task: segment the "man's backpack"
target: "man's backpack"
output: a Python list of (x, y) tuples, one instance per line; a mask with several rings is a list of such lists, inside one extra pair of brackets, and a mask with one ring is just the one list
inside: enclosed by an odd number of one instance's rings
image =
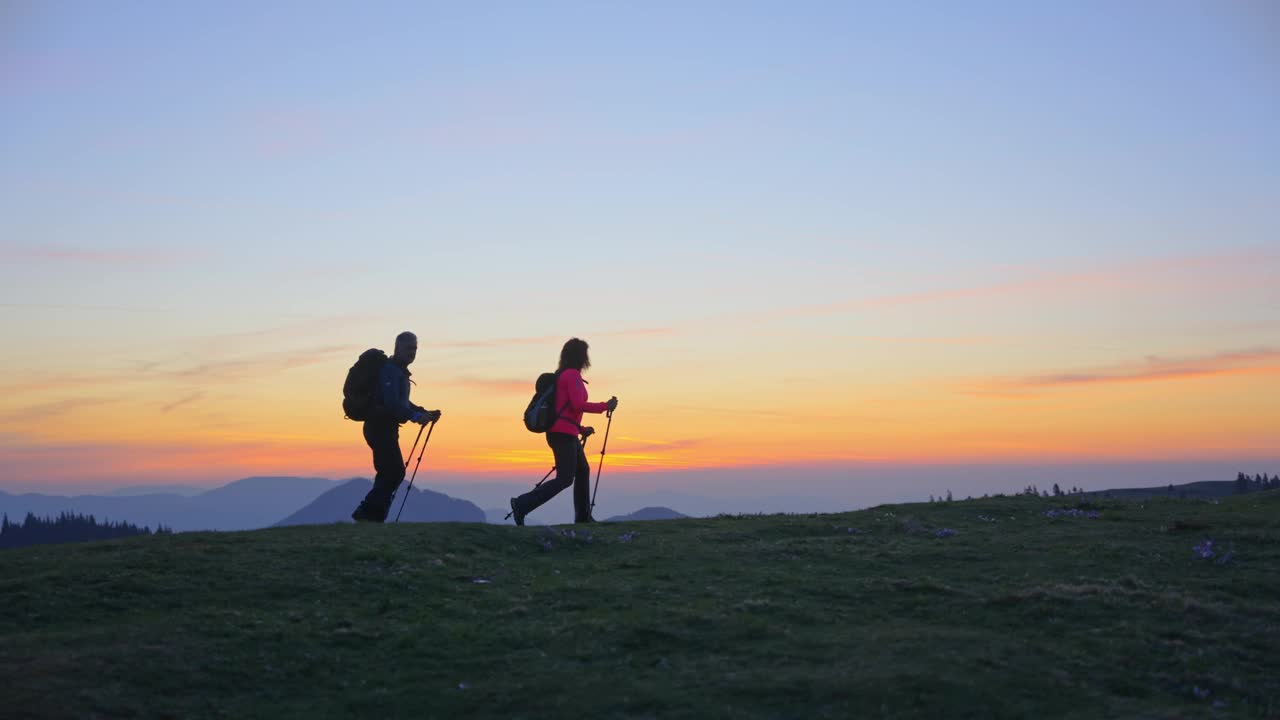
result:
[(556, 389), (559, 373), (543, 373), (538, 378), (535, 384), (535, 392), (524, 414), (524, 423), (527, 430), (537, 433), (544, 433), (549, 431), (559, 417), (556, 407)]
[(374, 418), (381, 409), (381, 404), (378, 399), (378, 386), (380, 371), (388, 359), (385, 353), (378, 349), (369, 349), (360, 355), (355, 364), (349, 369), (343, 389), (343, 411), (347, 418), (356, 421), (364, 421)]

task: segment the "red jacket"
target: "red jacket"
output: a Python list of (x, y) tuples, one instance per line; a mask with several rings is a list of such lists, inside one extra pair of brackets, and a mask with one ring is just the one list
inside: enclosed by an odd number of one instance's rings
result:
[(579, 370), (569, 368), (561, 372), (558, 379), (556, 391), (556, 411), (559, 417), (549, 431), (577, 435), (580, 430), (583, 412), (602, 413), (607, 410), (607, 402), (588, 402), (588, 394)]

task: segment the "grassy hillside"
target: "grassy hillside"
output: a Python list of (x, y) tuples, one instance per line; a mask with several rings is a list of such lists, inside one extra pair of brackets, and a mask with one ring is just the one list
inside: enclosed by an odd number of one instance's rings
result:
[[(474, 524), (296, 527), (227, 534), (190, 534), (0, 552), (0, 715), (7, 717), (495, 717), (811, 718), (816, 717), (1278, 717), (1280, 709), (1280, 492), (1205, 501), (1096, 502), (1100, 517), (1044, 515), (1062, 502), (1025, 497), (895, 506), (834, 515), (744, 517), (595, 526), (591, 537), (563, 537), (560, 528), (521, 528)], [(1213, 559), (1191, 549), (1207, 537), (1215, 540)]]
[(1158, 497), (1172, 497), (1180, 499), (1197, 499), (1201, 500), (1220, 499), (1240, 494), (1234, 481), (1201, 481), (1176, 485), (1168, 486), (1159, 486), (1135, 488), (1117, 488), (1083, 493), (1091, 499), (1099, 497), (1110, 499), (1120, 499), (1131, 500)]

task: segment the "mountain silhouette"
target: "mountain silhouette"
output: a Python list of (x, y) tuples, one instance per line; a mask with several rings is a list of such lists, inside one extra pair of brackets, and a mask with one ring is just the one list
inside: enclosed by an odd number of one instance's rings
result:
[(93, 516), (100, 521), (130, 522), (137, 525), (155, 527), (163, 525), (177, 531), (202, 530), (243, 530), (267, 527), (283, 516), (303, 506), (334, 486), (334, 481), (321, 478), (275, 477), (250, 477), (190, 497), (170, 492), (141, 495), (95, 495), (61, 496), (34, 494), (13, 495), (0, 492), (0, 513), (6, 513), (12, 521), (18, 522), (29, 512), (41, 517), (56, 517), (63, 512)]
[(136, 485), (112, 489), (102, 494), (106, 496), (123, 497), (163, 494), (172, 494), (189, 497), (207, 492), (210, 488), (182, 485)]
[[(373, 486), (371, 481), (363, 478), (356, 478), (344, 482), (317, 497), (310, 503), (275, 524), (281, 526), (351, 522), (351, 513)], [(485, 513), (474, 504), (439, 493), (414, 487), (411, 491), (400, 518), (401, 522), (486, 522)], [(406, 483), (398, 492), (387, 521), (394, 521), (404, 495)]]
[(610, 517), (604, 521), (609, 522), (643, 521), (681, 519), (690, 517), (667, 507), (646, 507), (629, 514)]

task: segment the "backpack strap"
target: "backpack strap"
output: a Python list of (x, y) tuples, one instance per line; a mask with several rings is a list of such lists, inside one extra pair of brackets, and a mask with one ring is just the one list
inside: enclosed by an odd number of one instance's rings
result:
[[(567, 409), (569, 404), (567, 400), (563, 408), (557, 412), (556, 420), (552, 424), (553, 428), (557, 421), (563, 420), (577, 428), (580, 434), (582, 430), (581, 424), (568, 419), (563, 415), (563, 411)], [(563, 371), (556, 371), (555, 376), (554, 387), (558, 388), (559, 377)]]
[[(582, 430), (581, 424), (568, 419), (560, 412), (558, 411), (556, 421), (564, 420), (566, 422), (572, 425), (578, 429), (580, 434)], [(568, 408), (567, 402), (564, 409)], [(553, 421), (553, 426), (555, 424)]]

